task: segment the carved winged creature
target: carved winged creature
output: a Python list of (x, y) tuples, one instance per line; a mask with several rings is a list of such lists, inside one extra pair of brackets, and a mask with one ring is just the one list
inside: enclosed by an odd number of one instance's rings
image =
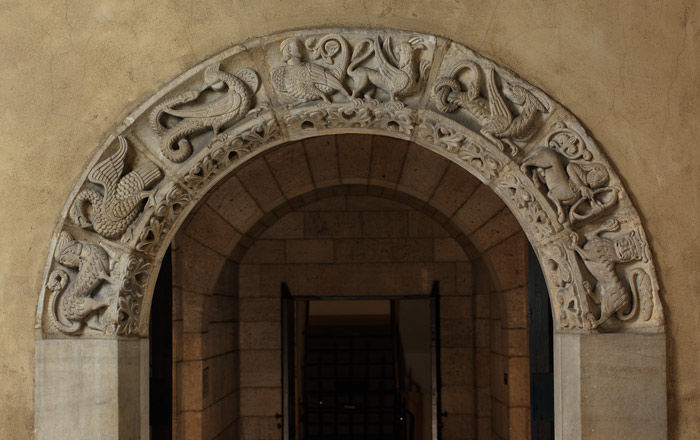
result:
[[(101, 283), (105, 281), (111, 282), (109, 257), (106, 251), (98, 245), (86, 243), (76, 240), (67, 232), (62, 232), (55, 252), (55, 258), (60, 264), (78, 271), (75, 279), (69, 289), (65, 291), (69, 281), (69, 275), (62, 269), (58, 269), (52, 272), (46, 285), (51, 292), (49, 300), (49, 319), (57, 329), (65, 333), (75, 333), (82, 328), (86, 319), (92, 314), (110, 305), (106, 302), (93, 298), (94, 293)], [(61, 296), (61, 316), (70, 322), (67, 323), (57, 317), (57, 302)]]
[[(271, 71), (272, 82), (279, 91), (304, 102), (321, 99), (327, 102), (331, 102), (330, 96), (338, 92), (349, 95), (342, 82), (348, 65), (349, 51), (346, 40), (339, 35), (329, 34), (317, 41), (310, 39), (306, 41), (306, 46), (310, 51), (310, 59), (315, 60), (322, 57), (328, 67), (312, 62), (303, 61), (303, 44), (298, 38), (293, 37), (285, 39), (281, 44), (282, 59), (286, 64)], [(339, 61), (333, 60), (337, 56)]]
[[(417, 50), (426, 48), (420, 37), (413, 37), (407, 42), (402, 42), (397, 45), (394, 53), (391, 37), (387, 37), (382, 43), (378, 36), (374, 40), (366, 39), (362, 41), (356, 46), (352, 56), (352, 61), (348, 68), (348, 74), (353, 80), (352, 98), (356, 99), (359, 94), (366, 91), (365, 98), (372, 98), (374, 91), (378, 88), (387, 92), (390, 96), (390, 101), (396, 102), (398, 98), (409, 96), (418, 92), (426, 78), (426, 73), (430, 66), (427, 61), (423, 61), (417, 67), (415, 54)], [(359, 66), (373, 54), (375, 54), (377, 69)]]
[[(240, 120), (247, 115), (254, 103), (254, 96), (259, 86), (259, 79), (256, 72), (250, 69), (242, 69), (234, 75), (220, 70), (219, 65), (214, 65), (205, 69), (203, 85), (197, 90), (191, 90), (164, 101), (153, 110), (150, 117), (152, 127), (161, 137), (161, 153), (170, 160), (179, 164), (191, 156), (193, 148), (188, 137), (211, 130), (216, 136), (222, 128)], [(163, 124), (163, 118), (167, 115), (180, 119), (170, 128)], [(203, 94), (209, 90), (224, 94), (211, 101), (207, 101)]]
[[(95, 166), (88, 175), (88, 179), (92, 182), (103, 187), (104, 191), (101, 193), (93, 189), (85, 189), (78, 194), (69, 212), (71, 219), (82, 228), (92, 227), (95, 231), (106, 238), (115, 239), (120, 237), (139, 214), (139, 206), (141, 201), (151, 196), (153, 192), (146, 190), (161, 177), (161, 172), (157, 166), (149, 163), (140, 166), (122, 177), (123, 168), (128, 146), (126, 139), (120, 136), (118, 149), (115, 153)], [(91, 214), (89, 219), (86, 211), (86, 205), (91, 205)]]
[[(513, 141), (525, 141), (532, 134), (534, 123), (538, 112), (548, 112), (546, 105), (529, 91), (517, 85), (509, 85), (511, 101), (522, 108), (521, 113), (514, 118), (496, 84), (494, 68), (487, 69), (486, 82), (487, 98), (481, 97), (481, 69), (474, 61), (465, 61), (455, 66), (449, 76), (439, 78), (432, 89), (437, 101), (438, 110), (445, 112), (453, 112), (460, 108), (468, 110), (479, 122), (483, 126), (479, 132), (503, 151), (507, 143), (513, 156), (518, 152), (518, 148)], [(458, 77), (464, 69), (474, 72), (464, 91)]]

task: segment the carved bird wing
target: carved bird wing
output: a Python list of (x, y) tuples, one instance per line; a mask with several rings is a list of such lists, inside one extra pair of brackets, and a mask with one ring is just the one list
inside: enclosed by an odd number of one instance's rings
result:
[(166, 110), (167, 113), (180, 118), (208, 118), (220, 116), (238, 110), (244, 98), (239, 93), (229, 88), (227, 93), (222, 97), (212, 102), (196, 105), (178, 109), (170, 109)]
[(375, 53), (380, 74), (385, 77), (394, 90), (399, 90), (403, 88), (406, 81), (406, 73), (402, 71), (390, 62), (387, 58), (385, 51), (388, 47), (390, 55), (393, 57), (393, 51), (391, 51), (391, 45), (389, 39), (385, 40), (386, 45), (383, 50), (380, 44), (378, 36), (375, 40), (375, 46), (376, 48)]
[(160, 168), (150, 163), (141, 166), (123, 176), (119, 181), (116, 187), (116, 191), (114, 195), (115, 199), (120, 200), (124, 200), (135, 196), (139, 197), (139, 193), (158, 180), (161, 176)]
[(97, 164), (91, 171), (88, 176), (89, 181), (103, 186), (105, 191), (104, 199), (111, 198), (124, 167), (124, 161), (128, 146), (126, 139), (122, 136), (118, 136), (119, 146), (116, 152), (111, 156)]
[(346, 92), (345, 91), (344, 85), (328, 70), (321, 66), (314, 64), (309, 63), (308, 66), (309, 74), (309, 78), (316, 87), (320, 86), (324, 86), (334, 90)]
[(503, 99), (496, 85), (494, 69), (490, 68), (487, 73), (487, 88), (489, 104), (492, 119), (499, 118), (505, 119), (509, 125), (512, 120), (512, 116)]

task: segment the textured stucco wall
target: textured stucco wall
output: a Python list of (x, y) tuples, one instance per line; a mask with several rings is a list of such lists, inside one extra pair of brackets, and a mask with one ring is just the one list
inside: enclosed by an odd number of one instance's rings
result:
[(569, 107), (591, 130), (618, 169), (642, 214), (655, 254), (668, 319), (670, 438), (691, 439), (700, 431), (700, 310), (697, 218), (700, 211), (700, 156), (697, 144), (700, 137), (700, 6), (695, 0), (638, 0), (630, 2), (439, 0), (424, 1), (380, 0), (369, 2), (350, 0), (298, 1), (213, 1), (205, 3), (178, 1), (5, 1), (0, 4), (0, 128), (0, 202), (0, 378), (0, 438), (30, 439), (33, 427), (33, 328), (36, 303), (52, 230), (71, 188), (98, 145), (126, 113), (183, 70), (238, 41), (284, 29), (330, 25), (393, 27), (443, 34), (503, 63)]

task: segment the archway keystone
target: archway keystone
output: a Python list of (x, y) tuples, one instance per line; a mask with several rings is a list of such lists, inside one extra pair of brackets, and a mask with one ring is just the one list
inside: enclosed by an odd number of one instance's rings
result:
[[(493, 189), (513, 212), (535, 249), (547, 281), (559, 339), (558, 372), (573, 368), (570, 379), (559, 384), (558, 421), (560, 438), (589, 438), (587, 429), (609, 415), (599, 411), (604, 402), (633, 402), (638, 388), (625, 379), (624, 390), (601, 395), (589, 402), (596, 410), (587, 412), (585, 393), (609, 382), (583, 358), (593, 352), (588, 340), (602, 350), (592, 362), (602, 369), (611, 362), (620, 368), (642, 368), (640, 355), (646, 336), (654, 339), (643, 350), (654, 350), (654, 360), (648, 369), (665, 394), (663, 315), (658, 284), (649, 246), (638, 214), (617, 173), (584, 127), (560, 104), (507, 69), (457, 43), (439, 37), (400, 30), (348, 29), (311, 29), (257, 38), (236, 46), (187, 71), (133, 112), (98, 150), (67, 201), (54, 236), (38, 307), (37, 362), (58, 362), (37, 366), (37, 431), (41, 437), (60, 424), (46, 399), (60, 399), (63, 391), (54, 393), (56, 368), (88, 368), (72, 362), (54, 338), (74, 347), (82, 339), (106, 339), (105, 344), (129, 344), (147, 336), (150, 300), (161, 259), (177, 229), (193, 207), (217, 182), (251, 157), (283, 143), (326, 134), (353, 133), (383, 135), (410, 140), (453, 161)], [(665, 432), (665, 396), (638, 410), (635, 421), (653, 414), (654, 432)], [(120, 362), (119, 352), (138, 357), (139, 349), (114, 347), (104, 362)], [(138, 414), (117, 404), (117, 428), (122, 422), (122, 411), (131, 411), (130, 424)], [(611, 356), (607, 365), (606, 353), (634, 350), (629, 356)], [(571, 432), (560, 424), (565, 422), (577, 427)], [(585, 403), (567, 406), (572, 398)]]

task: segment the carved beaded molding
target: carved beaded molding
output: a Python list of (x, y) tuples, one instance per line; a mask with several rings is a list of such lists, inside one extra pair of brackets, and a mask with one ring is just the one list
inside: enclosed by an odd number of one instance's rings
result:
[(68, 200), (52, 243), (38, 310), (37, 326), (45, 337), (134, 337), (147, 335), (150, 299), (162, 256), (185, 216), (209, 189), (248, 158), (282, 143), (325, 134), (352, 133), (378, 134), (410, 140), (452, 160), (493, 189), (513, 211), (535, 249), (544, 272), (559, 331), (581, 332), (660, 331), (664, 325), (656, 274), (641, 221), (621, 181), (591, 136), (564, 107), (507, 69), (457, 43), (439, 37), (398, 30), (352, 29), (313, 29), (258, 38), (229, 49), (183, 74), (133, 112), (99, 150)]

